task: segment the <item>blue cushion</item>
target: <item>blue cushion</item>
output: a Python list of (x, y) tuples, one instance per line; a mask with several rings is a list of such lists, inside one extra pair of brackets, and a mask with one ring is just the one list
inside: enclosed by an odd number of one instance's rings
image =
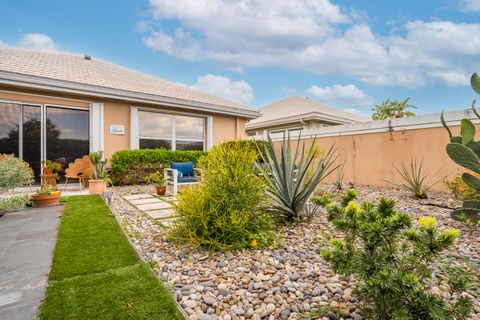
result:
[(193, 162), (172, 162), (171, 165), (171, 169), (175, 169), (182, 173), (182, 176), (194, 176), (194, 166)]
[(177, 181), (179, 182), (177, 183), (188, 183), (197, 182), (197, 178), (193, 177), (179, 177)]

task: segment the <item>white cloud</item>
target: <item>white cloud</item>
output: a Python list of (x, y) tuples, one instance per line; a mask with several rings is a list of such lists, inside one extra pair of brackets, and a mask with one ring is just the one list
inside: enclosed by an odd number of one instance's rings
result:
[(45, 34), (39, 33), (28, 33), (26, 34), (22, 34), (18, 39), (17, 46), (26, 48), (30, 48), (35, 49), (47, 51), (56, 51), (56, 46), (52, 38)]
[(309, 94), (314, 97), (321, 102), (332, 105), (342, 107), (356, 107), (371, 106), (374, 102), (374, 97), (369, 96), (359, 89), (353, 84), (343, 85), (336, 84), (336, 85), (324, 87), (312, 86), (304, 90)]
[(361, 110), (354, 108), (344, 108), (346, 109), (342, 109), (342, 110), (365, 118), (369, 118), (369, 114)]
[(462, 11), (469, 12), (480, 12), (480, 0), (463, 0), (462, 2), (461, 0), (460, 8)]
[(218, 75), (208, 74), (197, 78), (196, 84), (191, 86), (192, 88), (218, 96), (243, 104), (247, 104), (251, 102), (254, 98), (253, 89), (246, 81), (242, 80), (236, 81), (232, 81), (230, 78)]
[[(411, 21), (400, 27), (397, 35), (382, 36), (372, 31), (365, 18), (359, 19), (355, 11), (343, 9), (327, 0), (286, 0), (282, 1), (236, 0), (229, 1), (215, 0), (150, 0), (150, 10), (154, 21), (152, 25), (153, 31), (145, 33), (144, 43), (153, 50), (191, 61), (205, 60), (219, 62), (228, 68), (242, 70), (249, 67), (280, 67), (303, 70), (323, 75), (347, 76), (372, 85), (395, 85), (413, 88), (437, 83), (451, 85), (464, 84), (461, 74), (469, 74), (480, 66), (477, 59), (480, 54), (480, 23), (455, 23), (448, 21)], [(179, 26), (173, 32), (161, 29), (164, 21), (172, 21)]]

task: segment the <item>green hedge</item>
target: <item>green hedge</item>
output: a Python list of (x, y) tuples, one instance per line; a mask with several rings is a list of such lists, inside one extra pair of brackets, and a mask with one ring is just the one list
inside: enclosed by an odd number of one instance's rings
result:
[(196, 164), (198, 159), (206, 154), (206, 152), (200, 151), (177, 151), (161, 149), (141, 149), (139, 150), (125, 150), (119, 151), (113, 154), (110, 161), (111, 165), (111, 169), (112, 179), (115, 185), (136, 184), (144, 183), (143, 179), (147, 175), (155, 171), (160, 170), (165, 167), (169, 167), (172, 162), (185, 162), (192, 161)]

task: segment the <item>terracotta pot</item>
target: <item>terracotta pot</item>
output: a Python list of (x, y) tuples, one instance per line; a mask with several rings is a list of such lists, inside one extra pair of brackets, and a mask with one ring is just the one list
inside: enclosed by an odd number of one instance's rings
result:
[(47, 175), (51, 175), (53, 172), (50, 168), (46, 167), (44, 167), (43, 170), (43, 174)]
[(60, 193), (55, 193), (57, 194), (48, 194), (44, 195), (34, 194), (31, 196), (32, 206), (35, 207), (46, 207), (55, 206), (59, 205)]
[(158, 186), (157, 184), (156, 189), (157, 195), (158, 195), (162, 196), (166, 194), (166, 187), (165, 185), (161, 186)]
[(89, 194), (93, 194), (98, 195), (103, 194), (106, 188), (106, 182), (103, 180), (89, 180)]

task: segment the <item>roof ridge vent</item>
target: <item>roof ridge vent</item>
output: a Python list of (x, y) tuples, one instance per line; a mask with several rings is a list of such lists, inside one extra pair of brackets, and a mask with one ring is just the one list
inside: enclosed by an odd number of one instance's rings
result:
[(86, 54), (84, 56), (85, 61), (86, 60), (91, 61), (91, 56)]

